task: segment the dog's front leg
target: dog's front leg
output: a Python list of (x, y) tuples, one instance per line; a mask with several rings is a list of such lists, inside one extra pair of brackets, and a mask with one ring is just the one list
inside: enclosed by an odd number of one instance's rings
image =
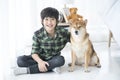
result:
[(86, 50), (85, 57), (85, 63), (84, 68), (85, 66), (85, 72), (90, 72), (88, 69), (89, 64), (90, 60), (90, 56)]
[(73, 50), (71, 54), (72, 59), (71, 68), (70, 66), (69, 72), (73, 72), (75, 64), (76, 58), (75, 52), (74, 54)]

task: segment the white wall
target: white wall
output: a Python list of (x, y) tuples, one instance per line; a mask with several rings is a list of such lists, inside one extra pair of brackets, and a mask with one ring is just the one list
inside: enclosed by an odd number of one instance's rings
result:
[(105, 15), (104, 18), (103, 18), (105, 23), (109, 28), (113, 34), (113, 36), (115, 40), (118, 44), (120, 47), (120, 36), (119, 38), (120, 32), (120, 26), (119, 28), (120, 24), (120, 8), (119, 10), (120, 6), (120, 0), (117, 0), (108, 11)]

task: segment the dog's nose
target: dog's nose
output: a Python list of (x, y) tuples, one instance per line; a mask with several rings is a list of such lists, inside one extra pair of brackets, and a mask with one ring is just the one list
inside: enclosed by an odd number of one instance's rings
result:
[(78, 31), (75, 31), (75, 34), (78, 35)]

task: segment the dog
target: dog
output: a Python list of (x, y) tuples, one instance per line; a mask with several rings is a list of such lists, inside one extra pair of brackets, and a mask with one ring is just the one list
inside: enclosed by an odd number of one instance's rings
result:
[(68, 64), (70, 67), (69, 71), (72, 72), (74, 71), (74, 66), (77, 65), (84, 65), (85, 71), (86, 72), (91, 72), (88, 70), (88, 66), (92, 65), (93, 66), (97, 66), (99, 68), (101, 67), (99, 58), (96, 53), (91, 42), (89, 38), (89, 34), (87, 32), (86, 27), (87, 23), (87, 19), (83, 20), (77, 20), (71, 21), (70, 26), (70, 35), (71, 33), (70, 37), (71, 47), (71, 52), (72, 62), (69, 64)]

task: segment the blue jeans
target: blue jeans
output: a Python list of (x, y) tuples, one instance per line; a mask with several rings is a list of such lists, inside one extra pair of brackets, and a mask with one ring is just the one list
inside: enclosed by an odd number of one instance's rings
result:
[[(17, 63), (19, 67), (27, 67), (29, 69), (30, 73), (30, 74), (39, 73), (43, 73), (39, 71), (38, 67), (38, 63), (34, 60), (33, 59), (31, 56), (31, 55), (26, 56), (28, 55), (26, 55), (22, 55), (24, 56), (19, 56), (17, 59)], [(56, 68), (54, 67), (59, 67), (64, 65), (65, 61), (64, 57), (62, 56), (54, 56), (53, 58), (47, 61), (49, 64), (49, 66), (46, 66), (48, 70), (48, 71), (52, 71), (52, 69)]]

